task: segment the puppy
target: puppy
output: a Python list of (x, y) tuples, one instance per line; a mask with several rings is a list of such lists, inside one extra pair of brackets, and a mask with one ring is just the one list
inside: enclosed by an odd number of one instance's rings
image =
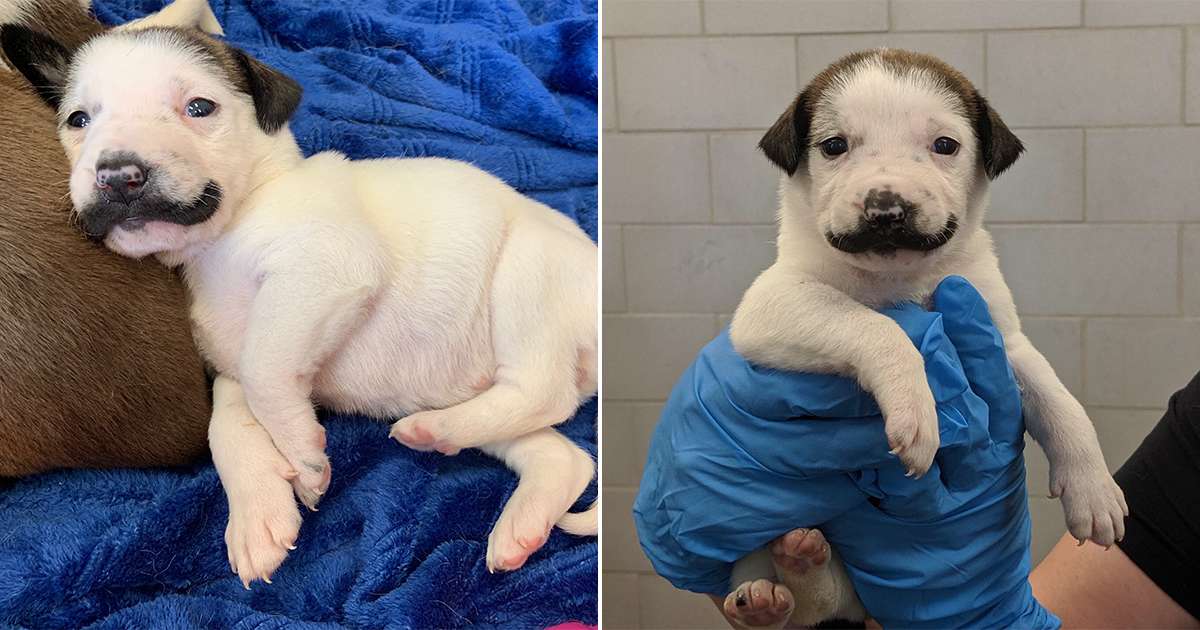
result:
[[(0, 356), (5, 358), (4, 376), (0, 377), (0, 476), (16, 477), (58, 468), (187, 465), (204, 457), (209, 404), (203, 365), (191, 338), (184, 288), (171, 271), (137, 263), (85, 242), (71, 226), (67, 195), (68, 164), (56, 139), (56, 120), (25, 79), (0, 62), (0, 236)], [(77, 0), (0, 0), (0, 22), (34, 25), (73, 46), (104, 30)], [(179, 24), (194, 23), (193, 15), (177, 12), (152, 18)]]
[[(270, 576), (296, 538), (300, 520), (286, 483), (313, 510), (332, 477), (323, 434), (312, 403), (343, 411), (402, 417), (391, 436), (413, 448), (450, 454), (475, 446), (505, 461), (521, 479), (489, 537), (488, 570), (516, 570), (543, 544), (555, 523), (574, 533), (595, 534), (596, 510), (566, 515), (595, 473), (592, 458), (551, 427), (569, 418), (596, 390), (596, 246), (572, 221), (469, 164), (441, 159), (350, 161), (333, 151), (304, 159), (286, 124), (302, 97), (296, 82), (236, 49), (192, 29), (147, 28), (98, 36), (73, 52), (35, 31), (4, 29), (0, 38), (13, 60), (59, 111), (60, 138), (72, 165), (69, 190), (85, 235), (132, 259), (153, 255), (167, 266), (181, 268), (192, 298), (191, 317), (202, 352), (219, 374), (215, 387), (219, 416), (209, 429), (213, 455), (230, 501), (230, 562), (245, 582)], [(257, 484), (236, 472), (253, 453), (268, 458)], [(239, 418), (258, 421), (264, 431), (252, 439), (232, 435)], [(111, 70), (138, 67), (136, 74)]]
[[(847, 55), (822, 72), (806, 87), (761, 140), (759, 147), (784, 173), (780, 186), (778, 258), (748, 289), (733, 318), (730, 336), (737, 350), (754, 363), (785, 370), (841, 374), (854, 377), (879, 401), (889, 442), (912, 476), (927, 472), (939, 444), (937, 415), (921, 356), (895, 322), (873, 310), (899, 301), (927, 301), (936, 285), (949, 274), (963, 275), (981, 292), (1000, 331), (1022, 395), (1028, 430), (1049, 457), (1051, 494), (1062, 498), (1069, 530), (1075, 538), (1107, 546), (1122, 538), (1127, 509), (1122, 492), (1109, 475), (1093, 428), (1082, 406), (1071, 396), (1046, 360), (1022, 333), (1012, 296), (1000, 273), (991, 238), (982, 226), (990, 181), (1005, 171), (1024, 150), (1020, 142), (964, 75), (931, 56), (897, 50), (879, 49)], [(725, 607), (730, 616), (748, 625), (810, 624), (834, 617), (860, 619), (864, 614), (843, 569), (817, 531), (797, 530), (740, 563)]]

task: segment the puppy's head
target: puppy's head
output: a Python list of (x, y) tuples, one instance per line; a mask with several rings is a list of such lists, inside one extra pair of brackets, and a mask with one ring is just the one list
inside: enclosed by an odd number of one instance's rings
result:
[(956, 237), (980, 226), (988, 182), (1009, 167), (1023, 150), (1021, 143), (964, 75), (934, 57), (900, 50), (879, 49), (847, 55), (822, 72), (806, 87), (759, 143), (768, 158), (788, 174), (783, 189), (785, 212), (800, 213), (807, 228), (849, 263), (874, 272), (918, 267), (937, 258)]
[(85, 235), (127, 256), (175, 252), (212, 236), (229, 220), (231, 202), (245, 195), (249, 174), (271, 152), (271, 139), (282, 133), (302, 94), (296, 82), (246, 54), (196, 30), (159, 27), (106, 32), (72, 51), (45, 35), (21, 26), (0, 28), (0, 44), (13, 65), (27, 77), (44, 100), (58, 110), (59, 134), (71, 163), (70, 194)]

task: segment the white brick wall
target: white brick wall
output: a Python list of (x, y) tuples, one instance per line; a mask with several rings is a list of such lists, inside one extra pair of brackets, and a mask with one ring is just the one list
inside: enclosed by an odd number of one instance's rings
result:
[[(1168, 396), (1200, 368), (1200, 119), (1200, 0), (604, 0), (604, 264), (605, 280), (604, 573), (605, 627), (724, 627), (715, 610), (699, 596), (676, 591), (651, 573), (633, 535), (629, 509), (661, 401), (696, 351), (720, 329), (752, 277), (773, 258), (776, 172), (754, 147), (757, 139), (813, 74), (845, 52), (884, 44), (938, 54), (974, 80), (1030, 149), (995, 185), (989, 219), (1028, 333), (1091, 413), (1111, 467), (1118, 467), (1158, 418)], [(1064, 530), (1058, 502), (1045, 499), (1046, 463), (1036, 445), (1028, 450), (1035, 559), (1040, 559)]]

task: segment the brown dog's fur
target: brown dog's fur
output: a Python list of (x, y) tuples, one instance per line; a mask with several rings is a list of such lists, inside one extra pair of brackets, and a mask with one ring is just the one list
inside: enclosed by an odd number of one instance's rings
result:
[[(38, 98), (19, 74), (0, 69), (0, 361), (0, 476), (17, 476), (63, 467), (161, 466), (187, 464), (204, 455), (210, 406), (203, 367), (190, 335), (185, 293), (177, 278), (157, 263), (127, 260), (83, 239), (70, 222), (70, 203), (67, 197), (68, 164), (56, 137), (55, 113)], [(73, 0), (41, 0), (25, 21), (67, 42), (78, 43), (103, 28)]]

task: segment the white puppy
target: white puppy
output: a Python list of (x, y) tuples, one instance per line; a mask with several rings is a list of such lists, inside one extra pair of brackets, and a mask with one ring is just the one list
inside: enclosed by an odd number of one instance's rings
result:
[[(786, 174), (781, 180), (777, 261), (750, 286), (734, 316), (730, 335), (737, 350), (752, 362), (780, 369), (842, 374), (856, 378), (879, 401), (889, 442), (913, 476), (927, 472), (939, 444), (937, 416), (921, 355), (894, 321), (872, 309), (907, 300), (927, 302), (935, 286), (949, 274), (963, 275), (982, 293), (1001, 332), (1022, 394), (1028, 429), (1050, 459), (1050, 494), (1061, 497), (1071, 535), (1107, 546), (1122, 538), (1127, 510), (1122, 492), (1109, 475), (1089, 417), (1021, 331), (1013, 298), (1000, 273), (991, 238), (981, 225), (988, 202), (988, 183), (1018, 158), (1024, 147), (964, 76), (935, 58), (903, 51), (882, 49), (848, 55), (818, 75), (764, 136), (759, 146)], [(836, 557), (817, 532), (797, 530), (739, 564), (725, 610), (747, 625), (809, 624), (833, 617), (862, 618), (863, 612)]]
[(231, 564), (245, 581), (269, 577), (295, 540), (301, 520), (291, 490), (312, 509), (329, 484), (331, 471), (313, 402), (343, 411), (405, 417), (395, 423), (391, 435), (410, 447), (452, 454), (474, 446), (504, 460), (521, 479), (492, 532), (487, 553), (488, 570), (515, 570), (542, 545), (555, 523), (574, 533), (595, 534), (596, 508), (581, 514), (566, 513), (595, 474), (592, 458), (552, 428), (596, 392), (597, 250), (575, 223), (469, 164), (440, 159), (350, 161), (332, 151), (304, 159), (286, 125), (301, 96), (296, 82), (218, 40), (187, 29), (147, 28), (106, 34), (71, 52), (33, 31), (4, 29), (3, 46), (13, 59), (60, 113), (60, 136), (72, 164), (70, 189), (80, 226), (88, 236), (129, 257), (153, 255), (169, 266), (181, 266), (192, 297), (192, 318), (203, 353), (218, 372), (210, 445), (231, 505), (227, 537)]

